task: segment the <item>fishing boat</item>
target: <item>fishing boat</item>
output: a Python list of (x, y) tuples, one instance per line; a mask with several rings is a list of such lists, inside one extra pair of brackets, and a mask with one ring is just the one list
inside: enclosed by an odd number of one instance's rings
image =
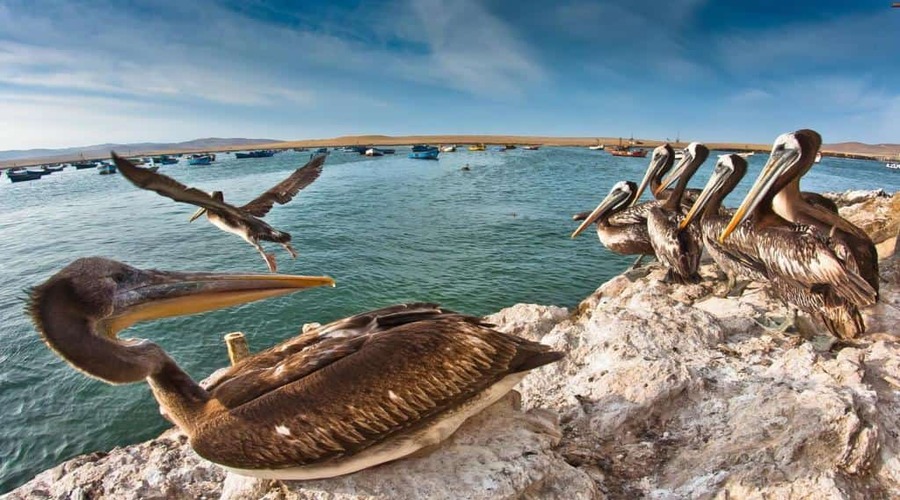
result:
[(206, 154), (195, 154), (188, 157), (188, 165), (209, 165), (212, 160), (211, 156)]
[(476, 144), (478, 145), (473, 145), (468, 147), (469, 152), (470, 151), (485, 151), (486, 149), (484, 144)]
[(384, 153), (376, 148), (368, 148), (364, 153), (364, 155), (368, 157), (372, 157), (383, 156)]
[(65, 167), (65, 165), (56, 165), (52, 166), (48, 165), (43, 165), (42, 168), (43, 170), (48, 172), (49, 173), (61, 172)]
[(155, 163), (163, 165), (176, 164), (179, 162), (179, 159), (173, 156), (167, 155), (161, 155), (157, 156), (151, 157), (152, 161)]
[(822, 155), (821, 151), (817, 151), (814, 161), (816, 163), (820, 163), (821, 159), (822, 159)]
[(72, 166), (79, 170), (84, 169), (91, 168), (95, 168), (97, 165), (97, 163), (93, 161), (82, 161), (78, 162), (75, 162), (71, 163), (71, 167)]
[(443, 152), (455, 152), (458, 146), (454, 145), (445, 145), (440, 147), (440, 151)]
[(115, 165), (110, 163), (102, 162), (96, 167), (100, 175), (104, 175), (115, 174), (117, 173), (117, 169)]
[(313, 154), (327, 154), (328, 152), (328, 148), (326, 147), (320, 147), (313, 152)]
[(412, 152), (422, 152), (434, 150), (438, 150), (436, 147), (428, 145), (422, 144), (412, 145)]
[(631, 157), (644, 158), (647, 154), (647, 150), (640, 148), (632, 149), (626, 146), (627, 147), (618, 147), (614, 148), (609, 151), (611, 155), (615, 156), (626, 157)]
[(738, 157), (739, 156), (746, 159), (755, 154), (755, 152), (751, 151), (748, 152), (738, 153)]
[(505, 149), (508, 150), (513, 150), (517, 148), (518, 147), (514, 144), (507, 144), (506, 146), (505, 144)]
[(507, 150), (506, 146), (496, 145), (494, 146), (490, 146), (488, 149), (491, 151), (503, 152)]
[(588, 147), (589, 150), (595, 150), (595, 151), (599, 150), (603, 150), (605, 149), (605, 145), (604, 144), (600, 144), (598, 140), (598, 144), (594, 145)]
[(382, 153), (386, 155), (391, 154), (395, 154), (395, 149), (385, 148), (374, 148), (376, 149)]
[(275, 152), (274, 150), (257, 150), (244, 153), (240, 152), (235, 153), (236, 159), (259, 158), (271, 157), (274, 156)]
[(36, 180), (41, 178), (42, 174), (22, 169), (8, 169), (6, 173), (10, 181), (14, 183), (26, 181)]
[(428, 159), (437, 160), (440, 152), (437, 148), (433, 148), (429, 149), (409, 152), (408, 158), (413, 159)]
[(900, 170), (900, 162), (887, 162), (885, 165), (886, 168), (897, 170)]
[(538, 150), (540, 146), (538, 145), (526, 145), (522, 147), (525, 150)]
[(293, 148), (293, 151), (298, 152), (307, 152), (308, 150), (307, 148), (303, 147), (299, 147), (297, 148)]

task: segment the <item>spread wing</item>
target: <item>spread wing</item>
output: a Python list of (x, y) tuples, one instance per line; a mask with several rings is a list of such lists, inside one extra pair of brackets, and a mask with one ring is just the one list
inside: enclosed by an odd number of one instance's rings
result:
[(235, 210), (233, 206), (216, 200), (207, 193), (201, 190), (186, 186), (165, 175), (135, 166), (131, 162), (112, 153), (112, 157), (117, 167), (118, 171), (137, 187), (155, 192), (176, 201), (190, 204), (209, 209), (231, 212)]
[(257, 217), (264, 217), (276, 202), (283, 205), (287, 203), (302, 189), (314, 182), (320, 176), (327, 155), (321, 154), (313, 158), (306, 164), (296, 170), (287, 178), (255, 199), (239, 208), (243, 211)]

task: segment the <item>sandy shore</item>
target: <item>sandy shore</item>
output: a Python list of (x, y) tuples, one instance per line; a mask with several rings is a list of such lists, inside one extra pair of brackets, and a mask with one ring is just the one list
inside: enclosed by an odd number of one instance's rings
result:
[[(320, 139), (315, 139), (225, 147), (218, 147), (213, 151), (243, 151), (257, 149), (288, 149), (302, 147), (332, 147), (362, 145), (384, 146), (393, 145), (399, 146), (417, 144), (452, 144), (463, 145), (483, 143), (488, 145), (493, 144), (515, 144), (519, 145), (532, 144), (546, 146), (590, 146), (598, 143), (610, 146), (622, 143), (627, 144), (630, 138), (606, 137), (565, 137), (498, 135), (422, 135), (404, 136), (362, 135)], [(0, 169), (16, 166), (30, 166), (51, 163), (67, 163), (83, 159), (88, 160), (109, 159), (108, 151), (98, 151), (93, 154), (56, 156), (0, 161)], [(886, 154), (897, 155), (900, 150), (877, 154), (873, 154), (869, 145), (852, 143), (836, 144), (832, 150), (827, 144), (823, 148), (823, 155), (849, 157), (863, 159), (878, 160)], [(731, 142), (706, 143), (711, 149), (743, 151), (769, 152), (771, 144), (762, 144)], [(206, 152), (211, 150), (191, 149), (172, 149), (168, 150), (131, 150), (126, 153), (130, 156), (141, 156)], [(639, 147), (656, 147), (665, 141), (651, 139), (634, 139)], [(687, 146), (687, 142), (672, 143), (675, 148)]]

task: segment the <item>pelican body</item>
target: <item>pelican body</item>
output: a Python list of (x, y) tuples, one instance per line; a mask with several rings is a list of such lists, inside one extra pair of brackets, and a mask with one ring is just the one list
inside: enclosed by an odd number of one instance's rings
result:
[(316, 155), (305, 165), (297, 169), (286, 179), (245, 205), (237, 207), (225, 202), (222, 191), (214, 191), (209, 194), (194, 188), (190, 188), (165, 175), (135, 166), (131, 162), (112, 153), (113, 158), (119, 170), (127, 179), (138, 187), (156, 192), (175, 201), (193, 204), (200, 207), (190, 219), (191, 223), (205, 213), (210, 223), (224, 231), (237, 235), (253, 246), (263, 258), (270, 272), (277, 272), (277, 265), (274, 255), (266, 253), (259, 241), (268, 241), (278, 243), (294, 258), (298, 255), (291, 245), (291, 234), (275, 229), (261, 219), (269, 212), (275, 203), (286, 204), (302, 189), (317, 179), (321, 173), (327, 155)]
[(682, 198), (688, 182), (699, 167), (708, 157), (709, 151), (703, 144), (692, 143), (684, 150), (684, 154), (678, 165), (661, 184), (653, 194), (657, 194), (673, 182), (677, 185), (669, 191), (666, 200), (651, 208), (648, 216), (647, 223), (650, 240), (658, 260), (667, 267), (666, 281), (689, 282), (698, 282), (700, 278), (698, 272), (702, 249), (701, 234), (694, 225), (689, 230), (680, 230), (679, 225), (683, 219)]
[(120, 331), (137, 322), (211, 310), (334, 283), (327, 277), (185, 273), (141, 270), (115, 261), (96, 257), (77, 260), (31, 291), (29, 312), (46, 345), (78, 371), (115, 385), (147, 381), (166, 416), (186, 433), (197, 454), (240, 474), (271, 479), (316, 479), (346, 474), (403, 457), (444, 440), (468, 418), (502, 397), (530, 370), (563, 357), (546, 346), (497, 331), (479, 318), (458, 314), (431, 304), (397, 305), (350, 317), (309, 331), (235, 364), (206, 389), (193, 381), (159, 345), (147, 340), (117, 338)]
[[(858, 262), (854, 262), (844, 246), (836, 246), (828, 235), (811, 226), (798, 225), (778, 215), (773, 205), (775, 196), (793, 182), (809, 167), (805, 162), (813, 162), (816, 147), (809, 156), (800, 134), (784, 134), (777, 139), (768, 161), (743, 201), (719, 237), (723, 244), (741, 224), (749, 224), (752, 231), (756, 257), (784, 299), (798, 308), (821, 320), (832, 334), (841, 338), (853, 338), (865, 332), (865, 325), (859, 309), (872, 305), (877, 301), (877, 291), (857, 269)], [(791, 196), (787, 196), (791, 203), (797, 201)]]

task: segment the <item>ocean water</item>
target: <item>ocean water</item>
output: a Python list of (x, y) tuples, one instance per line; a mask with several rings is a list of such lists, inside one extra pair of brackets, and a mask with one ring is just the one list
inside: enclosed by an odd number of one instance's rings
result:
[[(535, 151), (445, 153), (436, 161), (409, 160), (403, 147), (397, 155), (371, 159), (344, 153), (331, 154), (321, 177), (286, 206), (276, 206), (266, 218), (273, 226), (292, 233), (299, 258), (293, 261), (278, 245), (267, 247), (277, 255), (280, 273), (331, 275), (338, 285), (220, 311), (138, 325), (122, 335), (155, 340), (197, 379), (228, 363), (222, 336), (231, 331), (245, 331), (252, 349), (259, 350), (296, 335), (303, 322), (328, 322), (359, 312), (404, 301), (434, 301), (461, 312), (483, 315), (523, 301), (572, 307), (604, 281), (625, 269), (632, 259), (610, 253), (601, 246), (592, 230), (572, 241), (573, 213), (593, 209), (618, 179), (640, 180), (648, 160), (616, 157), (582, 148), (545, 148)], [(253, 247), (201, 220), (187, 224), (193, 208), (132, 187), (122, 176), (99, 176), (96, 171), (69, 169), (37, 181), (15, 184), (0, 180), (0, 481), (0, 494), (22, 483), (40, 471), (76, 455), (153, 438), (168, 426), (145, 384), (112, 387), (77, 373), (44, 347), (24, 311), (26, 292), (78, 257), (99, 255), (141, 267), (173, 270), (265, 272), (265, 265)], [(161, 171), (193, 187), (224, 190), (226, 200), (242, 204), (278, 182), (308, 158), (308, 153), (285, 152), (272, 158), (239, 160), (224, 154), (211, 166), (164, 165)], [(825, 158), (803, 181), (803, 189), (815, 191), (884, 188), (891, 192), (900, 189), (900, 172), (887, 170), (879, 163)], [(691, 183), (702, 188), (712, 168), (711, 158)], [(757, 174), (767, 155), (752, 156), (749, 177)], [(750, 185), (749, 178), (729, 200), (734, 205)]]

